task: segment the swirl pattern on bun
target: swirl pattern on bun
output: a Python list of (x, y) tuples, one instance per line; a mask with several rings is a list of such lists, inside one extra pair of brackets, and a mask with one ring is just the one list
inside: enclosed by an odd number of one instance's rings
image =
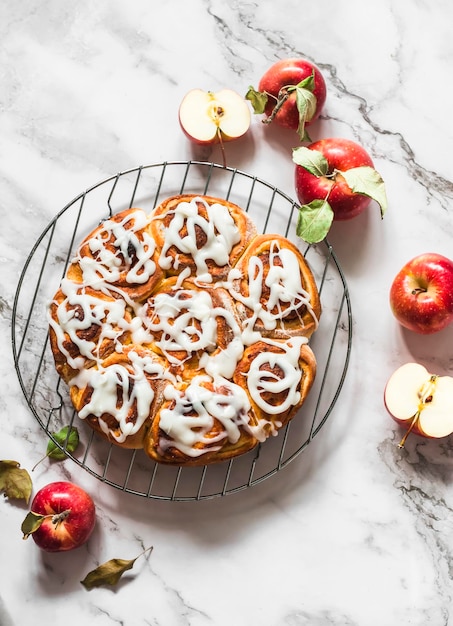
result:
[(113, 444), (127, 448), (142, 448), (154, 461), (182, 466), (203, 465), (229, 459), (249, 451), (285, 426), (303, 405), (316, 375), (316, 358), (307, 342), (318, 326), (321, 310), (319, 293), (311, 270), (299, 249), (286, 238), (277, 234), (258, 235), (250, 216), (238, 206), (222, 198), (185, 194), (167, 198), (148, 215), (142, 209), (130, 208), (105, 219), (80, 244), (48, 309), (50, 345), (58, 374), (69, 386), (71, 400), (80, 418)]

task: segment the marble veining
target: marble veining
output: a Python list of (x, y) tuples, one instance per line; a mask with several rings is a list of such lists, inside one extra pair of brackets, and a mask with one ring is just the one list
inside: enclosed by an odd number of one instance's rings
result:
[[(220, 149), (194, 147), (183, 135), (176, 120), (179, 101), (192, 86), (213, 90), (226, 86), (244, 93), (277, 58), (302, 55), (318, 64), (327, 80), (328, 98), (320, 120), (310, 127), (310, 137), (345, 136), (365, 145), (388, 186), (389, 210), (383, 222), (375, 206), (351, 223), (335, 224), (329, 237), (347, 279), (353, 310), (353, 344), (347, 377), (339, 399), (326, 425), (304, 452), (278, 474), (246, 491), (201, 502), (162, 502), (135, 496), (105, 485), (71, 461), (41, 463), (32, 474), (35, 490), (54, 479), (73, 480), (91, 492), (97, 501), (98, 522), (90, 542), (72, 554), (42, 554), (30, 540), (23, 542), (20, 526), (28, 507), (2, 499), (0, 626), (49, 623), (146, 626), (453, 626), (453, 537), (452, 438), (431, 442), (410, 436), (404, 451), (396, 447), (402, 435), (384, 411), (382, 395), (385, 382), (396, 366), (413, 359), (442, 374), (453, 372), (453, 327), (431, 337), (416, 337), (398, 327), (388, 307), (388, 290), (394, 275), (411, 256), (433, 250), (451, 257), (453, 184), (451, 162), (453, 132), (448, 117), (453, 105), (450, 76), (453, 51), (451, 3), (330, 0), (316, 4), (291, 0), (252, 2), (201, 0), (159, 3), (107, 1), (69, 3), (5, 0), (0, 7), (0, 210), (2, 217), (0, 256), (0, 326), (4, 347), (0, 371), (2, 381), (0, 458), (17, 460), (30, 471), (46, 448), (45, 435), (29, 409), (18, 382), (11, 347), (11, 319), (17, 283), (30, 250), (51, 219), (74, 197), (102, 179), (141, 164), (193, 158), (221, 162)], [(228, 165), (253, 173), (294, 197), (291, 150), (296, 144), (295, 135), (262, 125), (255, 117), (248, 138), (227, 146)], [(90, 569), (112, 557), (133, 558), (152, 544), (154, 551), (139, 559), (115, 589), (85, 590), (79, 582)]]

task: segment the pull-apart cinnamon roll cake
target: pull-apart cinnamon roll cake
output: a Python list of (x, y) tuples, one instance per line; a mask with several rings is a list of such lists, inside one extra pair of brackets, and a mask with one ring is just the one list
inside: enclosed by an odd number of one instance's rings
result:
[(147, 215), (142, 209), (128, 209), (106, 219), (81, 242), (48, 309), (50, 344), (58, 374), (69, 386), (71, 399), (80, 418), (113, 444), (128, 448), (141, 448), (156, 462), (180, 465), (204, 465), (242, 455), (275, 434), (293, 418), (303, 404), (314, 382), (317, 362), (308, 342), (318, 323), (322, 308), (315, 279), (300, 250), (286, 238), (276, 234), (258, 235), (249, 215), (238, 206), (221, 198), (185, 194), (168, 198)]

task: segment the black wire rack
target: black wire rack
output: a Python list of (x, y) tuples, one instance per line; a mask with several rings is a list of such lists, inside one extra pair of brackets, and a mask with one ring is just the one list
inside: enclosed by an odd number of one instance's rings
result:
[[(31, 250), (20, 277), (14, 300), (12, 320), (12, 345), (16, 372), (29, 408), (49, 439), (70, 458), (102, 482), (126, 492), (152, 499), (176, 501), (203, 500), (234, 493), (253, 486), (283, 469), (303, 451), (320, 431), (330, 415), (340, 394), (348, 368), (352, 339), (352, 313), (347, 283), (331, 246), (327, 241), (309, 246), (296, 237), (297, 203), (274, 186), (246, 172), (212, 163), (197, 161), (170, 161), (142, 166), (121, 172), (92, 186), (69, 202), (48, 225)], [(229, 461), (194, 468), (172, 467), (155, 463), (140, 450), (126, 450), (108, 443), (77, 417), (70, 402), (68, 390), (56, 373), (48, 340), (46, 309), (58, 287), (77, 245), (97, 224), (110, 215), (126, 208), (138, 206), (149, 212), (166, 197), (180, 193), (192, 193), (222, 197), (239, 205), (250, 214), (259, 232), (278, 233), (287, 237), (299, 247), (313, 271), (320, 293), (323, 310), (319, 327), (310, 342), (318, 363), (315, 384), (300, 411), (282, 431), (247, 454)], [(81, 443), (73, 454), (54, 435), (64, 426), (77, 426)]]

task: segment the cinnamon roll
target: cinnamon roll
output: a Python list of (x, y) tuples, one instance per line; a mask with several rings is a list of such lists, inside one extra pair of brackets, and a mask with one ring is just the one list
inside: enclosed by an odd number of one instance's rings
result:
[(151, 423), (150, 418), (159, 402), (166, 379), (172, 378), (167, 369), (165, 361), (161, 359), (154, 353), (132, 344), (120, 353), (114, 353), (94, 367), (80, 371), (78, 375), (71, 380), (70, 393), (71, 399), (80, 419), (84, 420), (96, 431), (112, 443), (128, 448), (143, 448), (143, 441)]
[(228, 367), (227, 375), (230, 369), (225, 362), (227, 355), (235, 349), (242, 349), (241, 330), (234, 306), (234, 302), (227, 290), (221, 287), (203, 287), (190, 280), (180, 282), (176, 277), (171, 277), (161, 283), (159, 290), (147, 302), (141, 312), (144, 327), (149, 331), (152, 348), (165, 357), (169, 363), (183, 371), (185, 376), (189, 376), (191, 371), (197, 371), (201, 365), (209, 372), (215, 368), (224, 372)]
[(159, 266), (155, 242), (151, 233), (149, 217), (142, 209), (132, 208), (120, 212), (103, 221), (81, 244), (73, 261), (68, 270), (68, 278), (98, 290), (117, 294), (131, 302), (142, 301), (149, 296), (163, 275)]
[(260, 442), (275, 434), (292, 419), (305, 400), (314, 382), (316, 371), (316, 360), (313, 352), (307, 343), (305, 337), (294, 337), (285, 341), (258, 341), (247, 348), (238, 364), (232, 379), (237, 385), (245, 388), (254, 414), (257, 422), (256, 426), (250, 427), (251, 431)]
[(248, 327), (252, 330), (257, 330), (262, 336), (284, 338), (295, 335), (310, 336), (316, 330), (321, 312), (321, 307), (318, 289), (312, 272), (299, 249), (286, 238), (275, 234), (266, 234), (255, 237), (247, 247), (235, 266), (236, 277), (232, 294), (237, 300), (238, 309), (247, 322)]
[(182, 275), (186, 278), (195, 276), (199, 282), (209, 283), (226, 277), (250, 239), (256, 234), (255, 227), (247, 214), (235, 204), (217, 198), (187, 194), (168, 198), (156, 208), (151, 217), (151, 232), (160, 250), (159, 265), (170, 275)]
[(122, 345), (130, 341), (130, 324), (132, 318), (124, 300), (100, 292), (71, 281), (65, 278), (49, 306), (49, 338), (57, 372), (66, 383), (81, 370), (91, 366), (116, 351), (122, 352)]
[(200, 374), (190, 380), (174, 385), (166, 385), (164, 392), (164, 399), (157, 411), (145, 440), (145, 450), (150, 457), (161, 463), (192, 466), (225, 460), (244, 453), (256, 446), (258, 442), (249, 430), (255, 426), (255, 417), (250, 411), (250, 402), (243, 388), (221, 377), (213, 378), (205, 374)]

